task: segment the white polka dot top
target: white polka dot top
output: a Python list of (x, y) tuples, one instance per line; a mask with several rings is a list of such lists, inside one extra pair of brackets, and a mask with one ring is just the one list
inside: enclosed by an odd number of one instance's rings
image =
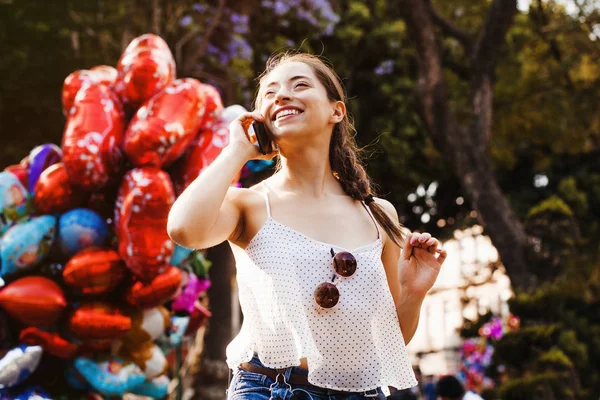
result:
[[(239, 298), (244, 318), (240, 332), (227, 347), (227, 365), (234, 370), (240, 363), (250, 361), (255, 350), (264, 366), (271, 368), (283, 368), (300, 365), (300, 359), (306, 356), (308, 363), (308, 381), (313, 385), (336, 390), (357, 392), (381, 387), (389, 395), (388, 385), (400, 389), (411, 387), (417, 384), (408, 356), (381, 257), (383, 246), (381, 236), (373, 243), (351, 250), (315, 240), (278, 222), (271, 217), (268, 195), (264, 193), (268, 217), (264, 225), (250, 242), (245, 250), (230, 242), (236, 261)], [(338, 278), (339, 301), (332, 309), (324, 309), (316, 304), (313, 294), (318, 284), (330, 281), (334, 273), (330, 249), (336, 251), (350, 251), (357, 259), (357, 271), (349, 278)]]

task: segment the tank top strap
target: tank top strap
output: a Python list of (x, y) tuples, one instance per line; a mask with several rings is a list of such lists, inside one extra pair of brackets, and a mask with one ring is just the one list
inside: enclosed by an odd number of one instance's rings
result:
[(269, 189), (264, 180), (263, 182), (262, 180), (261, 184), (266, 190), (265, 192), (261, 192), (263, 195), (265, 199), (266, 209), (268, 218), (270, 219), (271, 217), (271, 213), (269, 200), (268, 195)]
[(379, 226), (370, 208), (368, 207), (364, 201), (361, 201), (361, 203), (365, 209), (366, 209), (374, 223), (375, 226), (378, 234), (378, 239), (382, 238), (381, 237)]

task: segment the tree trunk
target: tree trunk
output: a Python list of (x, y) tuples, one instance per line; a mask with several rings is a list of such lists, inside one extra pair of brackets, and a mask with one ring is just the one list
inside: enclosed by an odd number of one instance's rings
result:
[(232, 319), (233, 303), (231, 294), (234, 289), (233, 280), (235, 272), (235, 262), (228, 242), (224, 242), (208, 250), (207, 258), (213, 263), (210, 271), (211, 287), (208, 291), (208, 297), (210, 301), (210, 309), (212, 316), (209, 320), (204, 338), (203, 349), (200, 359), (200, 366), (198, 374), (194, 378), (193, 387), (195, 399), (216, 399), (220, 400), (224, 399), (228, 381), (229, 370), (225, 362), (226, 356), (226, 348), (236, 332), (232, 331)]
[[(527, 240), (524, 229), (498, 184), (492, 167), (489, 144), (492, 131), (493, 101), (493, 75), (498, 51), (512, 22), (516, 9), (516, 0), (493, 0), (486, 21), (476, 42), (471, 41), (470, 36), (441, 17), (428, 0), (400, 0), (410, 37), (415, 45), (419, 70), (417, 89), (420, 115), (428, 130), (436, 147), (449, 161), (481, 223), (497, 249), (514, 288), (527, 289), (535, 285), (534, 275), (529, 272), (525, 252)], [(470, 124), (462, 125), (458, 123), (449, 106), (440, 51), (434, 21), (444, 33), (457, 39), (470, 57), (472, 108)]]

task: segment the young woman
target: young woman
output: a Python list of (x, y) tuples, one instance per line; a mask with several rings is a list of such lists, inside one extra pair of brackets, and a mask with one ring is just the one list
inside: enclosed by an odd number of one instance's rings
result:
[[(213, 163), (185, 190), (172, 207), (168, 222), (169, 235), (177, 243), (190, 248), (207, 248), (228, 240), (236, 258), (239, 295), (244, 321), (240, 332), (227, 348), (227, 364), (235, 372), (228, 390), (228, 399), (288, 399), (295, 395), (306, 399), (339, 398), (347, 399), (384, 398), (389, 386), (401, 389), (417, 385), (405, 347), (417, 328), (422, 300), (435, 281), (447, 254), (429, 233), (404, 234), (394, 207), (387, 201), (373, 197), (371, 183), (357, 156), (352, 124), (347, 115), (343, 90), (338, 76), (316, 56), (289, 53), (270, 58), (261, 77), (255, 111), (244, 114), (230, 124), (230, 143)], [(250, 189), (231, 188), (230, 183), (249, 159), (280, 156), (280, 167), (274, 175)], [(248, 129), (253, 121), (263, 122), (271, 133), (277, 148), (276, 153), (261, 156)]]

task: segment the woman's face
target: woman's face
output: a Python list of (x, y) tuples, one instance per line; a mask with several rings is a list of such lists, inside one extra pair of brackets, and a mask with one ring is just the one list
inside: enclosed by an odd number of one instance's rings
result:
[(331, 131), (331, 127), (337, 122), (333, 114), (336, 103), (342, 103), (329, 100), (325, 88), (318, 79), (310, 66), (301, 62), (285, 62), (277, 67), (263, 78), (259, 92), (259, 110), (265, 118), (265, 123), (278, 141), (301, 136), (318, 134), (325, 131)]

